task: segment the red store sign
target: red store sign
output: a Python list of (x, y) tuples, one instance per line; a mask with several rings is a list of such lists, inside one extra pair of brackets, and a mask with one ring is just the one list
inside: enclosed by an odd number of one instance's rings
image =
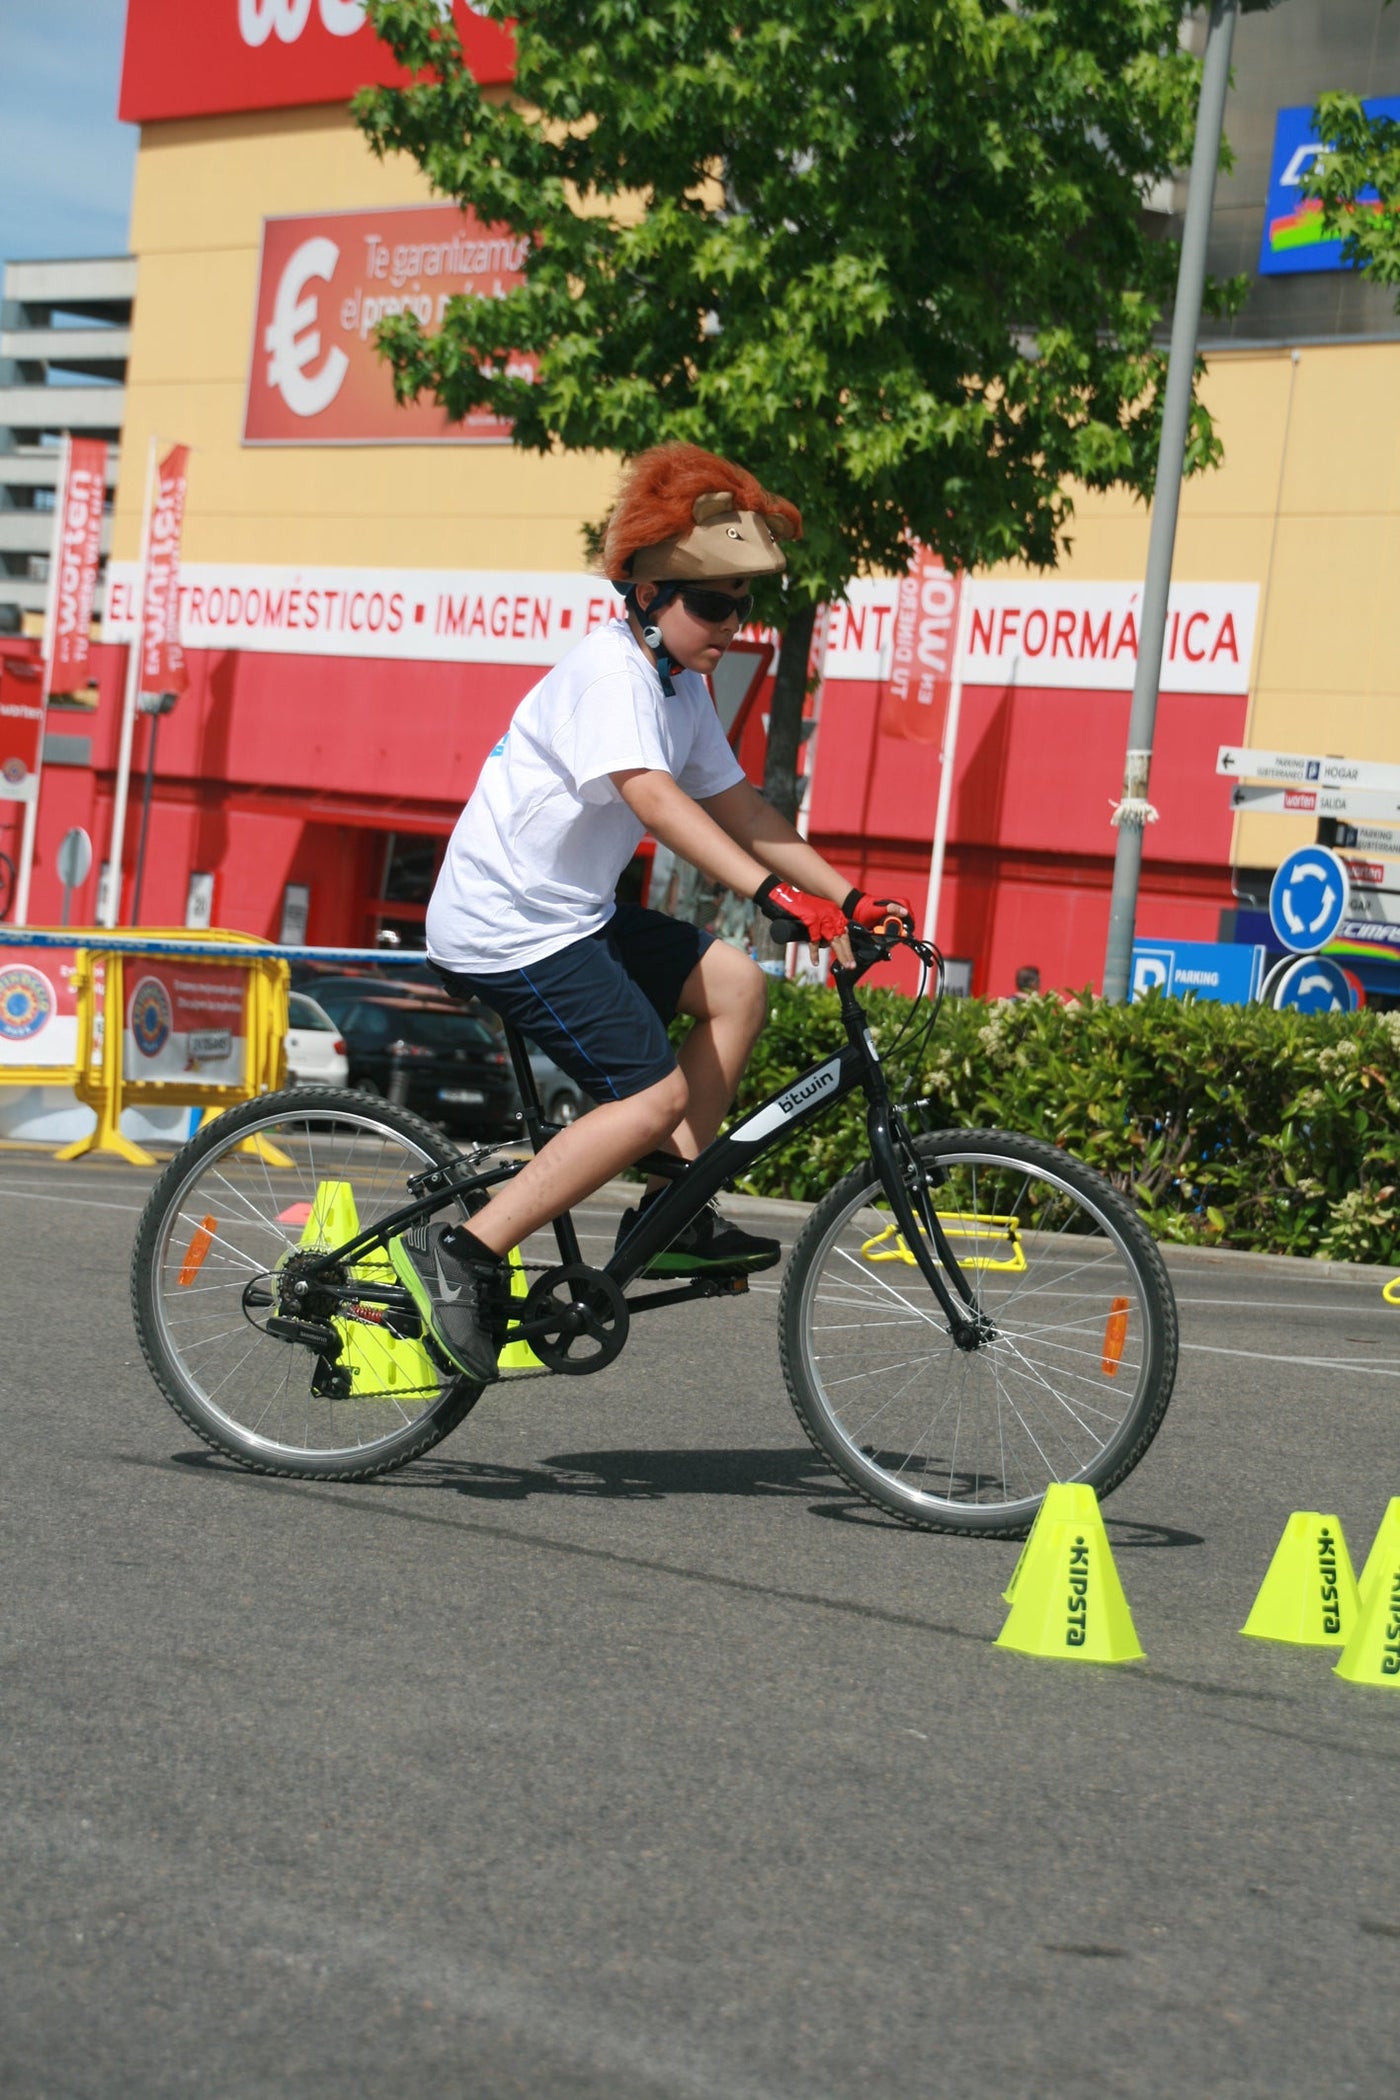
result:
[[(454, 424), (430, 401), (401, 408), (394, 399), (390, 370), (375, 349), (378, 322), (408, 309), (430, 330), (440, 325), (448, 300), (457, 296), (499, 296), (521, 282), (527, 242), (501, 229), (486, 228), (470, 213), (445, 205), (268, 219), (264, 227), (244, 429), (246, 444), (433, 442), (508, 442), (510, 424), (481, 409)], [(523, 357), (519, 370), (533, 377), (534, 364)]]
[[(129, 0), (119, 114), (123, 121), (136, 122), (347, 101), (363, 85), (406, 83), (408, 79), (366, 22), (362, 0)], [(483, 83), (505, 83), (513, 77), (513, 40), (505, 30), (478, 17), (466, 0), (450, 0), (453, 19), (472, 73)]]

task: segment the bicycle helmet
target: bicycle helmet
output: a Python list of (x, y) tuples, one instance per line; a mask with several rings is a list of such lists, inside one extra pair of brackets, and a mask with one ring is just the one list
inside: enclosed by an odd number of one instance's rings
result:
[(738, 579), (778, 573), (787, 567), (781, 541), (801, 537), (801, 514), (791, 502), (768, 493), (750, 472), (691, 443), (674, 442), (649, 449), (636, 457), (627, 468), (617, 502), (605, 528), (602, 567), (622, 591), (641, 581), (684, 583)]

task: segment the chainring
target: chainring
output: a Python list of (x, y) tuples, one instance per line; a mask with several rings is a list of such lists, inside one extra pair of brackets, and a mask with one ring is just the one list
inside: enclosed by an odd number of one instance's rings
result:
[(630, 1327), (630, 1315), (620, 1286), (606, 1272), (581, 1264), (567, 1264), (547, 1270), (533, 1285), (523, 1303), (517, 1300), (510, 1310), (524, 1322), (549, 1319), (551, 1325), (541, 1334), (528, 1337), (529, 1348), (549, 1370), (571, 1375), (587, 1375), (608, 1366), (622, 1350)]

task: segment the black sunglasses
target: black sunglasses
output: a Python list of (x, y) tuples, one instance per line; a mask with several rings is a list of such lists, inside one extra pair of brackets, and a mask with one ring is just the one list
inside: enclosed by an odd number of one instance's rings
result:
[(741, 626), (747, 621), (752, 610), (753, 598), (751, 593), (735, 596), (725, 592), (696, 586), (684, 586), (679, 593), (680, 600), (688, 613), (702, 622), (718, 625), (736, 616)]

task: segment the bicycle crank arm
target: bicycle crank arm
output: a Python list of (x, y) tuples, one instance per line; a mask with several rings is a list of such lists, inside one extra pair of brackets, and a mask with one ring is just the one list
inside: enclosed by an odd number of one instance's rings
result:
[(749, 1276), (744, 1274), (727, 1277), (696, 1277), (686, 1285), (640, 1296), (626, 1298), (629, 1314), (635, 1315), (641, 1312), (700, 1299), (739, 1296), (749, 1291)]

